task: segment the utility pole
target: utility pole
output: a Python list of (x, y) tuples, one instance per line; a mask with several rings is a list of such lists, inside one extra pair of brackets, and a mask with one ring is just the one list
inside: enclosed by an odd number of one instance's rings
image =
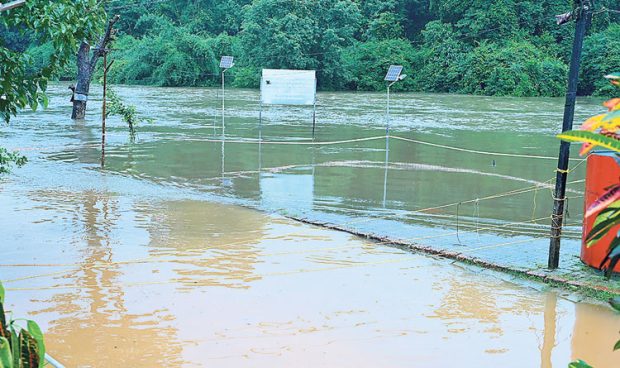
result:
[(103, 61), (104, 65), (103, 76), (103, 87), (102, 110), (102, 145), (101, 150), (102, 154), (101, 159), (101, 167), (104, 168), (105, 162), (105, 150), (106, 128), (106, 103), (107, 81), (107, 74), (114, 61), (113, 59), (108, 65), (107, 60), (107, 53), (110, 51), (107, 49), (103, 49)]
[[(575, 105), (581, 56), (584, 37), (592, 17), (592, 2), (589, 0), (577, 0), (579, 6), (571, 13), (563, 16), (558, 16), (558, 24), (565, 22), (573, 16), (576, 17), (576, 27), (568, 79), (568, 85), (563, 119), (562, 132), (571, 130), (573, 125)], [(548, 269), (555, 269), (559, 267), (560, 247), (564, 212), (566, 199), (565, 194), (570, 152), (570, 142), (562, 141), (560, 147), (558, 163), (556, 174), (556, 183), (554, 193), (554, 204), (552, 218), (551, 231), (548, 261)]]

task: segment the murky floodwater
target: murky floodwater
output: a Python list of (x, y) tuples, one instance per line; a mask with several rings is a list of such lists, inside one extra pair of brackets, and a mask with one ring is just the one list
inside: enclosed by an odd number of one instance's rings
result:
[[(470, 250), (508, 240), (545, 239), (547, 221), (550, 205), (549, 190), (542, 184), (553, 177), (554, 160), (481, 155), (391, 139), (386, 181), (385, 139), (322, 146), (268, 144), (275, 141), (308, 142), (311, 138), (311, 109), (265, 108), (259, 133), (257, 95), (254, 91), (230, 91), (227, 104), (226, 143), (222, 144), (217, 90), (200, 89), (118, 88), (118, 92), (156, 122), (141, 126), (137, 142), (131, 145), (120, 121), (111, 119), (105, 171), (99, 170), (98, 106), (91, 104), (92, 113), (84, 123), (71, 122), (63, 86), (53, 86), (50, 110), (24, 114), (0, 131), (0, 144), (24, 150), (32, 162), (0, 182), (0, 225), (3, 229), (1, 277), (8, 289), (9, 308), (37, 319), (45, 329), (51, 354), (69, 366), (220, 366), (324, 366), (355, 367), (450, 366), (561, 367), (579, 357), (598, 367), (613, 367), (612, 346), (619, 336), (620, 320), (605, 306), (571, 302), (572, 297), (495, 274), (361, 240), (346, 234), (312, 227), (230, 204), (240, 204), (270, 211), (351, 224), (362, 229), (387, 232), (403, 238), (422, 237), (435, 244), (460, 242)], [(393, 135), (476, 150), (555, 156), (558, 144), (551, 135), (557, 131), (563, 103), (558, 99), (523, 99), (422, 95), (396, 95), (392, 111)], [(320, 95), (316, 141), (346, 140), (385, 135), (382, 94), (333, 93)], [(582, 182), (570, 186), (574, 198), (568, 238), (578, 238)], [(454, 235), (457, 219), (455, 206), (441, 206), (534, 186), (532, 191), (459, 205), (459, 236)], [(583, 100), (577, 112), (581, 118), (598, 110), (597, 101)], [(499, 255), (529, 254), (522, 245)], [(524, 223), (509, 228), (497, 226), (516, 221)], [(571, 180), (580, 180), (584, 175), (578, 168)], [(577, 247), (578, 241), (565, 241), (565, 248)], [(264, 143), (249, 142), (260, 135)]]

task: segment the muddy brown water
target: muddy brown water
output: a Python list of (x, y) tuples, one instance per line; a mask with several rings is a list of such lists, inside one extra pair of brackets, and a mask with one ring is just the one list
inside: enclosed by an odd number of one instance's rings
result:
[[(0, 278), (6, 284), (8, 305), (15, 315), (36, 319), (45, 330), (49, 353), (69, 367), (231, 367), (296, 366), (365, 367), (442, 366), (563, 367), (578, 357), (597, 367), (615, 367), (619, 358), (611, 348), (620, 335), (620, 318), (607, 307), (536, 284), (363, 240), (347, 234), (304, 225), (279, 216), (283, 213), (321, 213), (326, 217), (354, 213), (359, 217), (399, 216), (423, 235), (454, 228), (453, 213), (437, 211), (431, 216), (401, 216), (415, 210), (543, 182), (553, 175), (553, 160), (525, 161), (515, 158), (485, 158), (393, 143), (386, 187), (383, 141), (329, 147), (281, 146), (204, 142), (219, 137), (216, 90), (118, 87), (119, 93), (138, 105), (139, 111), (157, 117), (155, 122), (141, 127), (137, 142), (130, 145), (121, 122), (111, 119), (106, 171), (99, 169), (97, 106), (83, 124), (69, 121), (63, 85), (52, 87), (50, 110), (23, 114), (0, 132), (0, 144), (26, 152), (32, 162), (0, 181), (0, 222), (3, 232)], [(552, 136), (561, 99), (505, 99), (424, 95), (396, 95), (394, 133), (468, 148), (553, 156), (558, 146)], [(381, 135), (381, 94), (330, 93), (320, 96), (318, 141)], [(540, 191), (536, 208), (533, 193), (494, 204), (463, 208), (471, 223), (495, 224), (516, 219), (543, 217), (549, 207)], [(307, 110), (278, 108), (265, 111), (264, 139), (308, 141)], [(256, 137), (256, 92), (231, 91), (228, 139)], [(510, 235), (498, 232), (461, 234), (480, 242)], [(577, 113), (585, 117), (600, 101), (582, 100)], [(583, 188), (573, 184), (576, 198)], [(579, 232), (577, 220), (569, 232)], [(259, 207), (264, 212), (238, 206)]]

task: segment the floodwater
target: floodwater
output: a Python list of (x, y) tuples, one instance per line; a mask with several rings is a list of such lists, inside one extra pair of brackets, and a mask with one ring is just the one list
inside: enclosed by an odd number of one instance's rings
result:
[[(361, 230), (387, 233), (401, 238), (424, 237), (429, 243), (456, 243), (468, 249), (528, 238), (544, 240), (550, 204), (548, 184), (556, 162), (550, 159), (484, 155), (391, 139), (387, 166), (385, 138), (329, 145), (272, 144), (311, 142), (312, 110), (300, 108), (264, 108), (259, 129), (257, 95), (255, 91), (228, 91), (224, 143), (222, 138), (219, 92), (213, 89), (172, 89), (116, 86), (117, 92), (155, 122), (140, 125), (136, 142), (131, 144), (122, 122), (110, 118), (105, 171), (100, 169), (98, 105), (94, 96), (86, 122), (72, 122), (64, 84), (52, 86), (50, 108), (38, 113), (25, 112), (0, 131), (0, 144), (21, 150), (32, 162), (0, 181), (0, 222), (3, 232), (0, 278), (6, 284), (8, 305), (15, 315), (36, 319), (44, 329), (50, 354), (69, 367), (239, 367), (296, 366), (366, 367), (441, 366), (563, 367), (578, 357), (597, 367), (612, 367), (617, 360), (611, 348), (620, 336), (620, 318), (604, 305), (575, 301), (575, 296), (501, 275), (367, 241), (348, 234), (305, 225), (281, 216), (290, 215), (351, 225)], [(392, 135), (466, 149), (554, 157), (559, 143), (553, 138), (561, 119), (562, 100), (399, 94), (393, 97)], [(319, 142), (385, 136), (382, 94), (320, 93), (315, 141)], [(583, 182), (570, 184), (571, 212), (565, 249), (578, 245)], [(577, 121), (600, 110), (597, 100), (580, 100)], [(583, 179), (582, 164), (570, 179), (576, 181)], [(524, 253), (527, 249), (510, 247), (505, 254)]]

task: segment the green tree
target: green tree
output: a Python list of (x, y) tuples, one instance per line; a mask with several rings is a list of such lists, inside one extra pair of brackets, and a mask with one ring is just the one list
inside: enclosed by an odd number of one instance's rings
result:
[[(29, 107), (36, 110), (39, 105), (48, 105), (45, 93), (49, 79), (53, 78), (74, 58), (78, 43), (82, 40), (90, 40), (102, 29), (105, 13), (97, 0), (57, 0), (53, 2), (42, 0), (29, 0), (22, 6), (2, 13), (0, 17), (0, 28), (4, 30), (4, 34), (18, 34), (27, 35), (34, 42), (41, 45), (47, 43), (52, 45), (52, 51), (44, 55), (42, 63), (35, 66), (32, 55), (23, 48), (15, 49), (9, 39), (9, 43), (4, 37), (0, 38), (0, 113), (6, 123), (21, 109)], [(21, 155), (10, 154), (4, 150), (0, 150), (0, 172), (7, 172), (12, 161), (20, 165), (26, 162)]]
[(241, 40), (249, 66), (260, 67), (302, 69), (313, 69), (318, 70), (319, 85), (324, 88), (342, 88), (344, 70), (341, 65), (341, 50), (352, 44), (358, 31), (361, 14), (356, 2), (348, 0), (303, 0), (297, 1), (273, 0), (258, 0), (253, 2), (251, 7), (246, 8), (241, 34)]
[(547, 57), (533, 45), (524, 41), (520, 42), (512, 41), (503, 46), (485, 41), (469, 55), (466, 65), (463, 81), (462, 92), (469, 93), (491, 95), (537, 96), (560, 96), (565, 92), (567, 67), (559, 61)]
[(7, 29), (22, 32), (30, 32), (37, 41), (42, 44), (48, 42), (52, 43), (53, 51), (44, 65), (38, 70), (32, 68), (33, 64), (33, 59), (30, 54), (10, 49), (0, 38), (0, 112), (7, 123), (11, 116), (16, 114), (18, 109), (29, 107), (36, 109), (40, 103), (46, 106), (47, 102), (45, 92), (49, 79), (54, 77), (58, 71), (63, 69), (74, 58), (78, 43), (82, 40), (92, 40), (102, 29), (105, 13), (97, 0), (60, 0), (52, 2), (44, 0), (30, 0), (20, 7), (3, 13), (0, 19), (0, 24)]
[[(394, 64), (404, 65), (405, 73), (413, 72), (415, 70), (414, 65), (419, 64), (419, 55), (408, 41), (401, 39), (392, 39), (389, 40), (361, 42), (347, 49), (344, 53), (343, 63), (347, 71), (347, 74), (345, 79), (347, 88), (357, 90), (385, 90), (385, 85), (384, 78), (389, 65)], [(410, 90), (414, 82), (415, 75), (393, 86), (393, 90)]]

